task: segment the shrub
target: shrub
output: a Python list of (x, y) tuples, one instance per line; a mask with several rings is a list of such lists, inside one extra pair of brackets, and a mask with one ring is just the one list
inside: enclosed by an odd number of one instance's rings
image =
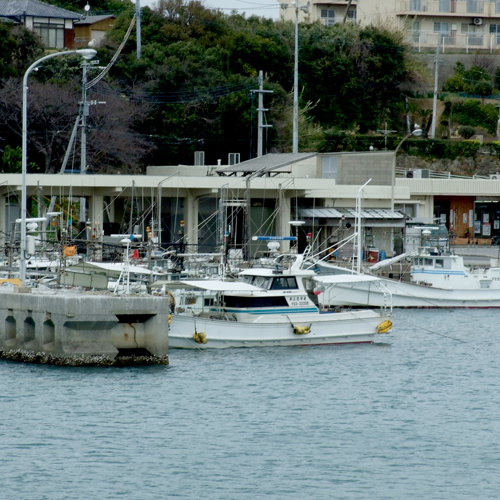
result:
[(459, 127), (458, 132), (460, 136), (466, 139), (470, 139), (471, 137), (475, 135), (476, 132), (474, 128), (469, 126), (463, 126)]

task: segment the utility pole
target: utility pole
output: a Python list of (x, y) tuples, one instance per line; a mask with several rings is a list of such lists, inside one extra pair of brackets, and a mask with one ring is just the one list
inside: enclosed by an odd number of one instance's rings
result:
[(263, 72), (264, 71), (260, 70), (258, 79), (259, 85), (259, 89), (249, 91), (253, 94), (258, 93), (258, 136), (257, 153), (257, 157), (261, 157), (263, 154), (263, 129), (266, 128), (272, 127), (272, 125), (264, 124), (263, 121), (263, 113), (270, 109), (263, 107), (263, 94), (271, 94), (274, 92), (271, 90), (264, 90), (263, 85), (264, 78), (263, 77)]
[(435, 138), (436, 124), (437, 118), (436, 113), (437, 115), (437, 102), (438, 80), (438, 64), (443, 61), (438, 60), (439, 54), (439, 42), (436, 47), (435, 58), (434, 64), (435, 64), (434, 90), (433, 101), (433, 112), (432, 117), (431, 138), (433, 139)]
[(137, 50), (137, 59), (141, 59), (141, 13), (140, 0), (136, 0), (136, 28)]
[[(80, 119), (81, 135), (81, 151), (80, 172), (81, 176), (85, 174), (87, 169), (86, 144), (87, 122), (87, 118), (89, 115), (89, 104), (87, 101), (87, 91), (86, 87), (89, 64), (87, 60), (83, 60), (82, 65), (82, 99), (80, 103), (80, 113), (81, 121)], [(80, 197), (80, 222), (86, 222), (86, 197)]]
[(348, 2), (347, 6), (346, 11), (343, 18), (343, 24), (345, 24), (348, 17), (350, 7), (351, 7), (352, 0), (348, 0)]
[(385, 122), (385, 127), (382, 131), (382, 129), (378, 129), (377, 132), (384, 134), (384, 143), (385, 145), (384, 150), (388, 151), (387, 150), (387, 140), (388, 134), (398, 132), (395, 130), (388, 130), (387, 125), (387, 119)]

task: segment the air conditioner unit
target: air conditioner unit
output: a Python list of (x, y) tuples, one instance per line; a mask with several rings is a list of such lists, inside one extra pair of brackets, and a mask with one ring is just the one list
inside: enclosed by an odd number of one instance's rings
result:
[(483, 24), (483, 19), (481, 18), (474, 18), (473, 20), (473, 24), (479, 26)]
[(430, 178), (430, 170), (428, 169), (417, 169), (413, 171), (413, 178), (424, 179), (426, 179)]
[(490, 174), (489, 177), (491, 180), (500, 180), (500, 174), (496, 173), (498, 174)]

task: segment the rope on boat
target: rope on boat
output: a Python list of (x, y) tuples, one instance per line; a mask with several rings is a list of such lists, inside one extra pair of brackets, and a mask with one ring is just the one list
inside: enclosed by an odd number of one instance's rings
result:
[(294, 325), (287, 314), (286, 316), (293, 330), (294, 334), (299, 335), (306, 335), (310, 333), (311, 331), (311, 324), (302, 326)]

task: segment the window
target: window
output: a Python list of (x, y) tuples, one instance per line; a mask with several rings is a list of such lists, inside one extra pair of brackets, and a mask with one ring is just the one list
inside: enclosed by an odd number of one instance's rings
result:
[(451, 39), (450, 37), (449, 28), (449, 24), (444, 22), (434, 22), (434, 32), (439, 33), (439, 39), (441, 42), (444, 41), (444, 43), (449, 43)]
[(411, 25), (411, 37), (412, 43), (418, 43), (420, 38), (420, 22), (418, 21), (413, 21)]
[(324, 156), (322, 159), (322, 178), (337, 179), (338, 163), (338, 156)]
[(439, 11), (442, 12), (451, 12), (451, 9), (450, 0), (439, 0)]
[(482, 1), (474, 0), (467, 0), (467, 13), (482, 13), (483, 11), (483, 3)]
[(42, 41), (47, 48), (51, 48), (64, 49), (64, 20), (60, 19), (50, 19), (46, 19), (47, 22), (35, 22), (32, 30), (41, 37)]
[(321, 12), (321, 18), (325, 23), (327, 26), (331, 26), (335, 24), (335, 10), (331, 9), (322, 9)]
[(472, 24), (462, 23), (461, 26), (461, 32), (467, 34), (467, 41), (468, 45), (483, 45), (483, 40), (482, 27), (479, 27)]
[(298, 288), (297, 283), (295, 277), (277, 277), (279, 278), (275, 278), (271, 288), (271, 290), (285, 290), (296, 289)]
[(241, 281), (245, 283), (265, 289), (269, 289), (272, 281), (272, 277), (258, 276), (243, 276)]
[(356, 23), (357, 15), (356, 10), (349, 10), (347, 14), (347, 19), (352, 21), (353, 25), (354, 24)]
[[(494, 35), (493, 40), (496, 45), (500, 44), (500, 24), (490, 24), (489, 29), (490, 35)], [(500, 10), (496, 11), (500, 13)]]
[(410, 11), (421, 11), (421, 0), (410, 0)]
[(285, 297), (245, 297), (229, 296), (225, 296), (224, 301), (226, 307), (231, 308), (251, 308), (274, 307), (289, 307)]

